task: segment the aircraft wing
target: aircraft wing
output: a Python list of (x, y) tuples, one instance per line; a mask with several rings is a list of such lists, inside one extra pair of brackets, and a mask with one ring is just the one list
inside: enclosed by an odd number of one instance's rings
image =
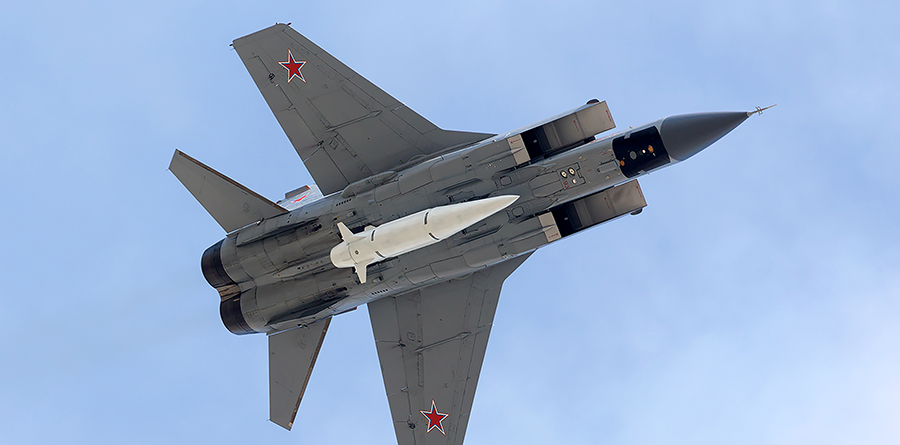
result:
[(453, 147), (461, 147), (494, 136), (486, 134), (442, 130), (361, 76), (286, 24), (277, 24), (271, 27), (235, 40), (233, 45), (274, 114), (315, 181), (325, 195), (341, 190), (348, 184), (382, 172), (396, 170), (412, 160)]
[(387, 297), (367, 304), (394, 425), (399, 445), (451, 444), (460, 445), (463, 441), (488, 340), (503, 281), (528, 258), (527, 254), (484, 269), (465, 278), (440, 283), (396, 297)]

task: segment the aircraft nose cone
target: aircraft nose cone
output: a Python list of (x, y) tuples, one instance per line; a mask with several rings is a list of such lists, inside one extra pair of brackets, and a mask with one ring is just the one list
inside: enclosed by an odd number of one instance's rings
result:
[(743, 112), (712, 112), (671, 116), (664, 119), (659, 133), (670, 157), (678, 161), (683, 161), (701, 151), (727, 134), (747, 119), (751, 113)]

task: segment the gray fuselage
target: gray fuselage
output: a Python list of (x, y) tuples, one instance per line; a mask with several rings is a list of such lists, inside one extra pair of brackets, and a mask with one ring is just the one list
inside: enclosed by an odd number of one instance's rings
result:
[[(639, 176), (683, 160), (714, 142), (746, 119), (749, 113), (733, 112), (674, 116), (596, 140), (587, 139), (562, 147), (554, 147), (532, 131), (513, 132), (413, 164), (406, 169), (330, 195), (292, 211), (235, 231), (203, 253), (203, 274), (222, 296), (221, 314), (226, 327), (235, 334), (283, 330), (342, 313), (376, 299), (405, 292), (464, 275), (526, 253), (584, 229), (629, 213), (638, 213), (645, 204), (638, 184), (624, 184)], [(329, 250), (342, 241), (335, 224), (341, 221), (355, 233), (368, 225), (377, 226), (429, 208), (500, 195), (516, 195), (520, 197), (513, 205), (443, 241), (369, 266), (367, 282), (361, 285), (352, 270), (335, 268), (329, 258)], [(520, 134), (526, 139), (527, 159), (510, 151), (509, 137)]]

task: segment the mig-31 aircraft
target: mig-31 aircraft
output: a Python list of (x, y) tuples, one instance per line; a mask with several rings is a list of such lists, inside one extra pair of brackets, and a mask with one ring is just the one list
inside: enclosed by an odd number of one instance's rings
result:
[(398, 444), (462, 444), (503, 281), (538, 248), (624, 215), (637, 214), (647, 205), (636, 177), (684, 161), (719, 139), (758, 111), (722, 112), (670, 116), (608, 137), (595, 137), (616, 127), (606, 103), (594, 99), (577, 108), (501, 135), (442, 130), (283, 23), (233, 41), (233, 46), (316, 184), (288, 192), (283, 200), (272, 202), (178, 150), (168, 167), (228, 234), (202, 254), (201, 266), (205, 278), (221, 296), (220, 313), (225, 326), (234, 334), (266, 333), (269, 344), (270, 421), (290, 430), (332, 317), (367, 305)]

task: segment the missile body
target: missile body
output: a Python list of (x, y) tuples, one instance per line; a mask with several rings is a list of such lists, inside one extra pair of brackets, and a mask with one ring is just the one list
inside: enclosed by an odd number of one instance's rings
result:
[(518, 199), (516, 195), (505, 195), (473, 201), (430, 208), (381, 225), (377, 227), (369, 226), (361, 233), (354, 234), (341, 222), (337, 223), (343, 241), (331, 250), (330, 257), (333, 264), (339, 268), (354, 267), (361, 283), (366, 283), (366, 267), (371, 264), (415, 250), (438, 242), (502, 210)]

